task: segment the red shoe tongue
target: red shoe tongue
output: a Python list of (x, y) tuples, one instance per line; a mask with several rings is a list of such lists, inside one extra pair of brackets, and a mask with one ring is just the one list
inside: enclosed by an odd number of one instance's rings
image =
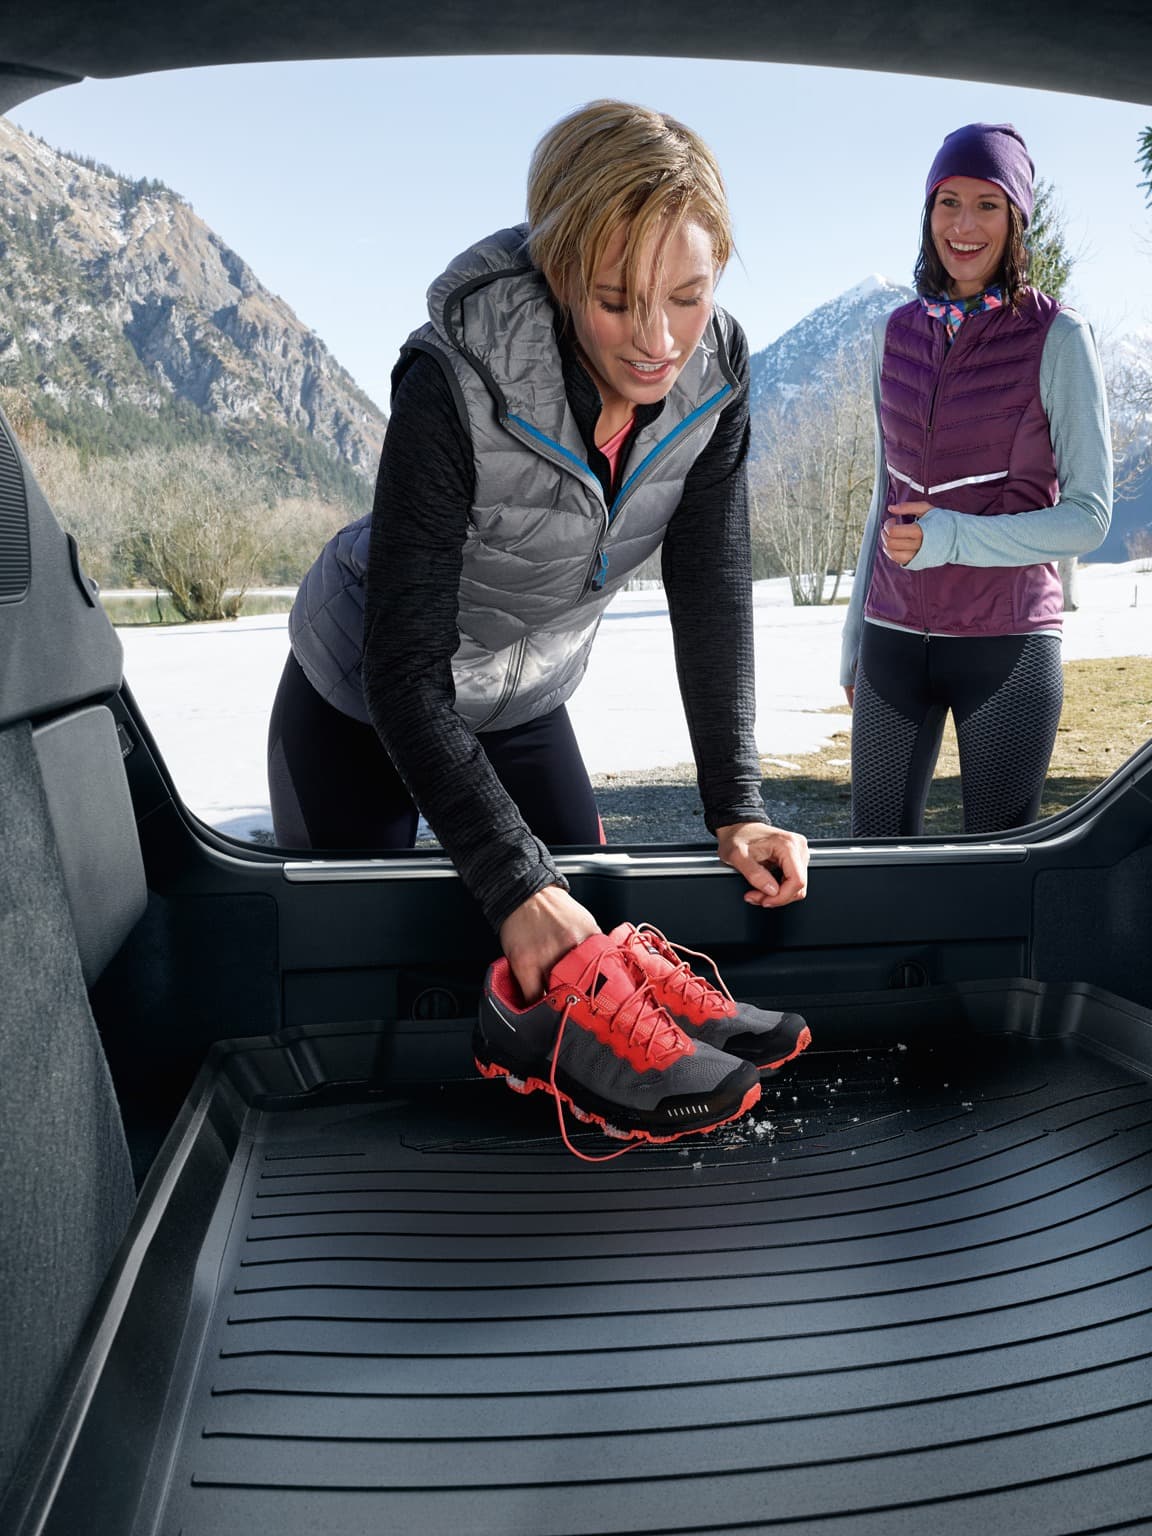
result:
[(569, 987), (583, 991), (608, 1012), (614, 1011), (637, 991), (644, 978), (610, 936), (598, 932), (586, 939), (558, 961), (550, 973), (550, 989)]

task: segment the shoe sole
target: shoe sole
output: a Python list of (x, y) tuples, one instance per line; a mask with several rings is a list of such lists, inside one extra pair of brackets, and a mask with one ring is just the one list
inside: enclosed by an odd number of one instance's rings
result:
[(475, 1055), (475, 1064), (482, 1077), (488, 1080), (502, 1078), (511, 1090), (524, 1095), (541, 1091), (565, 1104), (578, 1122), (596, 1124), (604, 1134), (619, 1140), (637, 1140), (658, 1145), (669, 1144), (690, 1135), (705, 1134), (742, 1117), (761, 1098), (761, 1086), (758, 1081), (748, 1089), (739, 1105), (731, 1113), (705, 1123), (685, 1127), (672, 1134), (659, 1134), (641, 1127), (623, 1128), (615, 1126), (601, 1116), (580, 1106), (559, 1086), (554, 1090), (551, 1082), (532, 1076), (523, 1077), (497, 1061), (487, 1062)]
[(811, 1044), (811, 1032), (806, 1024), (798, 1036), (795, 1045), (789, 1054), (772, 1062), (756, 1067), (761, 1074), (774, 1074), (804, 1051)]

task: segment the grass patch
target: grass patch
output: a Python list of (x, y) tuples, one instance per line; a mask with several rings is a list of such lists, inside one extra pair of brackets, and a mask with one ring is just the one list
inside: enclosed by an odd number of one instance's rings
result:
[[(1122, 657), (1068, 662), (1064, 667), (1065, 703), (1041, 808), (1045, 817), (1072, 806), (1114, 772), (1152, 733), (1152, 657)], [(821, 752), (790, 756), (786, 763), (763, 758), (765, 801), (775, 821), (814, 838), (849, 836), (849, 773), (850, 711), (844, 706), (831, 713), (844, 715), (843, 728)], [(959, 764), (955, 734), (949, 717), (925, 817), (925, 833), (949, 836), (962, 830)]]

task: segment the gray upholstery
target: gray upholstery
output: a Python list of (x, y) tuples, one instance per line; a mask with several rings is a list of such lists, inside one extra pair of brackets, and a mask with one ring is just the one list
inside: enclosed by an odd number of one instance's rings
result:
[(113, 1089), (89, 1007), (58, 855), (30, 726), (19, 723), (0, 730), (0, 1194), (0, 1351), (4, 1380), (0, 1398), (0, 1488), (4, 1483), (75, 1342), (130, 1217), (134, 1195), (128, 1155)]
[(91, 988), (146, 908), (148, 892), (115, 723), (108, 709), (97, 705), (52, 722), (34, 731), (33, 739), (56, 842), (85, 982)]
[(74, 1347), (129, 1221), (135, 1193), (121, 1117), (86, 992), (143, 911), (146, 892), (135, 823), (113, 719), (106, 707), (87, 702), (115, 691), (121, 678), (121, 647), (78, 564), (74, 543), (60, 530), (0, 416), (0, 1370), (0, 1488), (7, 1480)]
[(30, 559), (30, 580), (9, 583), (13, 596), (0, 602), (0, 727), (20, 719), (57, 713), (72, 704), (110, 694), (119, 687), (122, 669), (121, 644), (80, 568), (74, 544), (60, 528), (17, 448), (5, 418), (0, 412), (0, 475), (7, 467), (6, 500), (11, 504), (0, 528), (0, 564), (13, 569)]

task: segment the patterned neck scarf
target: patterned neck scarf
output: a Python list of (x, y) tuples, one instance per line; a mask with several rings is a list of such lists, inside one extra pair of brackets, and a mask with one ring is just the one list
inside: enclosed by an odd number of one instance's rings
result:
[(947, 297), (933, 298), (922, 296), (921, 302), (929, 316), (942, 320), (946, 327), (948, 346), (952, 344), (965, 318), (969, 315), (1003, 307), (1002, 289), (997, 285), (992, 285), (980, 293), (969, 298), (955, 300)]

